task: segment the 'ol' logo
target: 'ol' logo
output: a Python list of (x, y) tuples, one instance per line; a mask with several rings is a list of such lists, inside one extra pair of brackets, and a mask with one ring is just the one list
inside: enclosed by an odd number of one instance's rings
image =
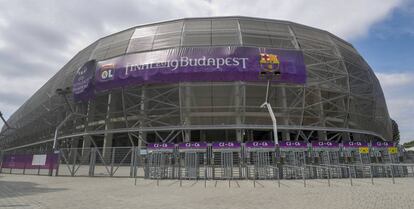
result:
[(114, 64), (106, 64), (108, 65), (104, 65), (101, 67), (100, 74), (100, 78), (105, 81), (109, 80), (113, 80), (114, 79), (114, 75), (115, 71)]

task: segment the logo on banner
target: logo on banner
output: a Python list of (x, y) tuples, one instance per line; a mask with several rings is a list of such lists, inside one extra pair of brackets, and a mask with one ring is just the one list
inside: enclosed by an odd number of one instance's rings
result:
[(278, 55), (273, 54), (261, 53), (260, 54), (260, 61), (259, 59), (260, 66), (260, 70), (261, 70), (259, 75), (261, 79), (266, 78), (266, 79), (270, 79), (279, 78), (281, 74), (280, 69), (280, 61)]
[(115, 66), (114, 64), (105, 64), (107, 65), (103, 65), (100, 70), (100, 76), (101, 80), (106, 81), (110, 80), (114, 80)]
[(262, 68), (263, 69), (271, 71), (278, 70), (279, 70), (280, 64), (280, 62), (278, 56), (274, 54), (261, 53), (260, 56), (260, 61), (259, 61)]

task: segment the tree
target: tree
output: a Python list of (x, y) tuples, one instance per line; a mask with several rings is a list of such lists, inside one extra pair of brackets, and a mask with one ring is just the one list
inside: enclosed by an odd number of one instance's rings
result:
[(397, 122), (393, 119), (391, 119), (392, 127), (392, 136), (393, 134), (392, 139), (393, 141), (398, 142), (400, 141), (400, 134)]
[(407, 142), (403, 144), (403, 147), (406, 148), (414, 147), (414, 139), (413, 141)]

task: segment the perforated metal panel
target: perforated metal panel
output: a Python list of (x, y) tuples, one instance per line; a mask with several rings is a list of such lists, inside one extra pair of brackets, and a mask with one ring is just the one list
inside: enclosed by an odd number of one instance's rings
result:
[[(86, 61), (92, 59), (102, 60), (128, 53), (138, 53), (144, 51), (178, 47), (245, 46), (302, 50), (307, 70), (307, 82), (305, 86), (273, 84), (271, 88), (269, 99), (285, 137), (289, 136), (306, 140), (310, 137), (324, 137), (334, 139), (372, 140), (378, 138), (391, 139), (392, 130), (384, 97), (378, 80), (370, 67), (350, 44), (324, 31), (289, 22), (240, 17), (202, 18), (180, 20), (147, 25), (134, 28), (102, 38), (80, 52), (70, 61), (9, 118), (9, 123), (18, 129), (8, 131), (6, 136), (0, 137), (0, 147), (11, 147), (52, 139), (57, 124), (62, 121), (70, 111), (61, 97), (55, 95), (56, 89), (71, 86), (74, 72)], [(225, 126), (240, 127), (253, 125), (263, 131), (272, 124), (268, 113), (260, 107), (265, 96), (266, 85), (262, 83), (248, 83), (236, 81), (223, 83), (188, 83), (144, 86), (128, 86), (122, 91), (104, 92), (98, 95), (90, 104), (75, 104), (78, 111), (89, 114), (89, 118), (77, 119), (66, 125), (62, 130), (62, 135), (85, 132), (86, 129), (102, 131), (106, 129), (133, 128), (160, 129), (169, 130), (173, 127), (185, 126), (186, 130), (198, 130), (199, 125), (206, 127), (219, 127)], [(248, 130), (237, 129), (239, 138), (249, 139)], [(148, 137), (169, 135), (168, 131), (161, 133), (148, 130)], [(113, 106), (108, 113), (108, 102), (109, 94), (116, 98)], [(229, 128), (226, 133), (230, 139), (234, 140), (236, 129)], [(85, 127), (86, 119), (90, 123), (90, 127)], [(321, 129), (332, 129), (331, 134)], [(127, 122), (123, 119), (124, 115), (128, 118)], [(300, 128), (307, 127), (306, 131)]]

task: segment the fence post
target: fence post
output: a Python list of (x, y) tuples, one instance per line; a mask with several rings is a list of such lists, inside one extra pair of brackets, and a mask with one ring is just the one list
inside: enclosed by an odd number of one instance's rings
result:
[(116, 148), (114, 147), (112, 147), (111, 163), (110, 176), (113, 177), (114, 173), (113, 168), (114, 170), (114, 166), (115, 156)]
[(330, 168), (326, 168), (328, 172), (328, 185), (330, 188), (330, 176), (331, 178)]
[(372, 165), (370, 165), (370, 169), (371, 181), (372, 185), (374, 185), (373, 174), (372, 169)]
[(135, 148), (133, 145), (131, 148), (131, 154), (130, 169), (130, 176), (131, 178), (135, 177), (134, 175), (135, 159)]
[(25, 173), (27, 162), (25, 162), (24, 165), (22, 174), (25, 175)]
[(75, 176), (75, 171), (76, 173), (75, 169), (76, 165), (77, 152), (76, 148), (69, 148), (70, 150), (70, 152), (67, 152), (71, 154), (72, 161), (71, 159), (72, 166), (71, 175), (71, 176)]
[(61, 155), (60, 151), (61, 150), (57, 151), (57, 160), (56, 164), (57, 162), (55, 176), (58, 176), (59, 172), (60, 163), (61, 159)]
[(278, 175), (279, 173), (278, 178), (278, 186), (280, 189), (281, 182), (280, 184), (281, 174), (279, 170), (281, 167), (282, 169), (281, 168), (282, 172), (283, 172), (282, 164), (278, 169)]
[(0, 153), (0, 173), (2, 173), (3, 159), (4, 155), (4, 151), (1, 150)]
[(351, 172), (351, 167), (346, 167), (348, 168), (348, 172), (351, 186), (353, 186), (353, 184)]
[(305, 171), (305, 167), (303, 167), (302, 170), (302, 176), (304, 183), (304, 187), (306, 187), (306, 182)]
[(390, 165), (391, 172), (393, 184), (395, 184), (394, 174), (393, 169), (393, 165)]
[(89, 176), (92, 176), (90, 177), (94, 176), (95, 161), (96, 155), (96, 149), (97, 148), (94, 147), (90, 148), (90, 153), (89, 168)]

